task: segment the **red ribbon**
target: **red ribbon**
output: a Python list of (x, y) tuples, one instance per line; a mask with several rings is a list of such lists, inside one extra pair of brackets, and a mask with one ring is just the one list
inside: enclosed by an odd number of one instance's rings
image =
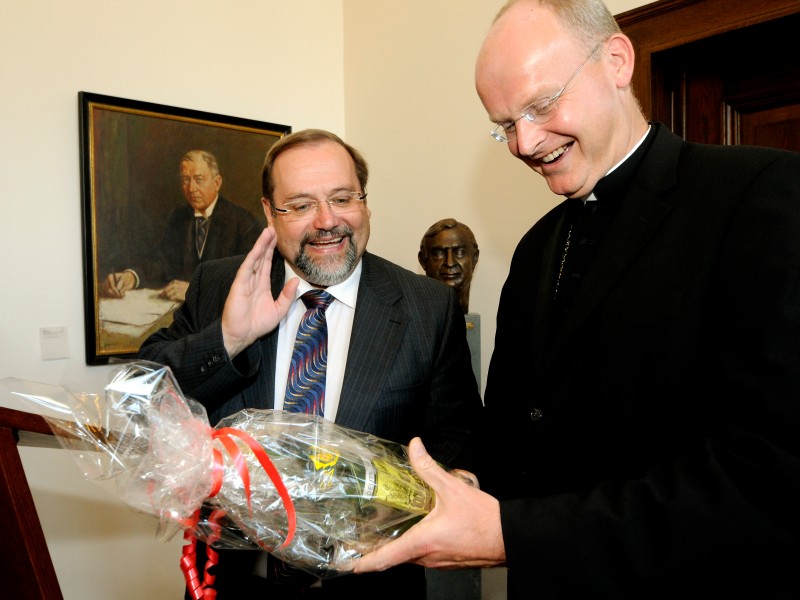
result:
[[(196, 560), (197, 538), (189, 529), (184, 532), (184, 539), (188, 542), (183, 547), (180, 563), (181, 569), (183, 571), (188, 593), (192, 600), (216, 600), (217, 591), (213, 587), (216, 577), (210, 573), (210, 568), (218, 564), (219, 554), (210, 546), (220, 537), (221, 529), (217, 521), (226, 513), (222, 510), (214, 510), (208, 518), (208, 522), (212, 530), (206, 541), (206, 549), (207, 559), (204, 571), (203, 581), (201, 582)], [(194, 515), (192, 520), (196, 523), (199, 517), (199, 509)]]
[[(212, 431), (212, 438), (219, 441), (233, 461), (234, 466), (243, 482), (250, 516), (252, 517), (250, 475), (244, 456), (233, 438), (239, 438), (249, 447), (275, 487), (283, 502), (288, 520), (288, 528), (286, 538), (279, 547), (283, 548), (291, 542), (296, 530), (296, 512), (290, 495), (280, 475), (264, 449), (257, 441), (245, 432), (232, 428), (224, 428)], [(215, 581), (215, 576), (209, 573), (209, 569), (218, 563), (218, 553), (210, 546), (221, 537), (221, 528), (217, 521), (226, 513), (219, 509), (212, 512), (208, 519), (212, 532), (206, 540), (206, 549), (207, 559), (202, 583), (197, 566), (197, 538), (190, 530), (198, 522), (200, 511), (196, 511), (192, 518), (185, 524), (184, 538), (187, 542), (183, 547), (180, 566), (185, 578), (188, 592), (192, 600), (216, 600), (216, 590), (212, 587)], [(218, 494), (221, 489), (223, 481), (223, 457), (219, 450), (213, 449), (213, 485), (209, 498)]]
[(286, 547), (292, 540), (296, 530), (296, 512), (290, 495), (280, 475), (264, 449), (258, 442), (245, 432), (232, 428), (223, 428), (214, 432), (213, 437), (221, 442), (233, 459), (244, 485), (250, 514), (252, 516), (251, 498), (249, 473), (242, 454), (231, 437), (237, 437), (248, 445), (275, 487), (284, 505), (288, 520), (288, 527), (286, 538), (279, 548)]

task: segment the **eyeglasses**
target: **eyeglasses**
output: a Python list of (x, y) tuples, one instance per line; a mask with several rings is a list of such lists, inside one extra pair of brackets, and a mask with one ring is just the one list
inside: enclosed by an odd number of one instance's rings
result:
[[(317, 213), (319, 205), (321, 201), (314, 199), (308, 199), (304, 198), (284, 203), (282, 208), (274, 207), (277, 215), (283, 217), (287, 221), (301, 221), (311, 218)], [(334, 214), (339, 215), (354, 212), (361, 208), (366, 200), (367, 192), (344, 191), (333, 194), (325, 200)]]
[(556, 114), (558, 106), (558, 101), (570, 84), (589, 60), (603, 44), (602, 40), (592, 50), (560, 90), (550, 97), (541, 98), (534, 101), (523, 109), (521, 116), (517, 120), (496, 123), (490, 132), (491, 136), (498, 142), (506, 143), (516, 138), (516, 121), (523, 118), (530, 122), (545, 123), (552, 119)]

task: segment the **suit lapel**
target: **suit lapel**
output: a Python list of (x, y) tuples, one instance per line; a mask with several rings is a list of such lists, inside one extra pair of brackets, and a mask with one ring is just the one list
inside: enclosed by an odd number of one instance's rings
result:
[(353, 323), (346, 367), (336, 421), (343, 426), (365, 431), (369, 417), (377, 400), (385, 378), (398, 352), (407, 322), (407, 316), (400, 304), (402, 294), (383, 268), (366, 252), (363, 257), (363, 268), (357, 298), (357, 306)]

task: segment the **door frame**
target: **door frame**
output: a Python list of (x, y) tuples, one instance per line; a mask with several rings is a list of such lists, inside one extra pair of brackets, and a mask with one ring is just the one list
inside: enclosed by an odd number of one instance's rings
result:
[[(665, 105), (661, 74), (654, 70), (652, 55), (657, 52), (666, 50), (724, 33), (800, 13), (800, 2), (796, 0), (660, 0), (615, 16), (622, 30), (632, 41), (636, 55), (636, 66), (633, 77), (633, 87), (645, 115), (652, 120), (664, 120), (664, 115), (672, 115), (672, 107)], [(672, 127), (680, 135), (680, 129)]]

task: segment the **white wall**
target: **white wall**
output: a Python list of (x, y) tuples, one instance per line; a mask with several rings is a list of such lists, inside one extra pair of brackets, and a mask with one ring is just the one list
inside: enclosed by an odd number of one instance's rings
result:
[[(4, 189), (0, 222), (1, 281), (0, 378), (9, 376), (61, 384), (65, 378), (95, 381), (101, 390), (108, 367), (84, 367), (81, 217), (78, 129), (78, 91), (84, 91), (290, 125), (295, 129), (312, 126), (323, 127), (344, 135), (343, 32), (341, 3), (324, 0), (251, 0), (238, 2), (158, 0), (133, 2), (35, 0), (3, 3), (0, 9), (0, 161)], [(155, 540), (155, 520), (126, 510), (107, 490), (84, 480), (66, 454), (55, 450), (22, 448), (22, 455), (64, 597), (68, 600), (181, 598), (183, 583), (178, 565), (180, 538), (165, 546)], [(40, 356), (39, 327), (67, 326), (71, 360), (42, 361)]]
[[(481, 42), (503, 0), (406, 0), (401, 3), (370, 0), (344, 0), (345, 94), (347, 140), (363, 150), (371, 166), (369, 197), (372, 208), (372, 233), (370, 249), (422, 274), (416, 258), (420, 240), (428, 227), (441, 218), (452, 217), (471, 226), (481, 251), (471, 290), (469, 311), (481, 314), (481, 380), (484, 385), (494, 339), (496, 307), (513, 251), (520, 238), (540, 216), (561, 200), (549, 191), (544, 181), (489, 137), (490, 124), (474, 89), (474, 61)], [(614, 15), (647, 3), (637, 0), (614, 0), (606, 2)]]
[[(482, 314), (483, 381), (491, 352), (496, 305), (513, 248), (524, 231), (556, 201), (541, 181), (489, 138), (486, 119), (472, 85), (474, 55), (501, 0), (338, 0), (240, 0), (236, 2), (159, 0), (133, 2), (32, 0), (3, 4), (0, 13), (0, 162), (4, 188), (0, 226), (0, 282), (0, 378), (11, 376), (56, 384), (78, 380), (95, 389), (102, 387), (109, 367), (85, 367), (77, 93), (84, 91), (290, 125), (296, 130), (316, 126), (336, 131), (364, 152), (373, 171), (369, 189), (373, 215), (371, 250), (416, 271), (418, 242), (429, 225), (442, 217), (455, 217), (471, 226), (482, 253), (473, 282), (470, 310)], [(179, 598), (183, 584), (177, 566), (180, 539), (164, 545), (154, 541), (155, 521), (124, 509), (107, 490), (83, 480), (64, 452), (22, 447), (21, 452), (65, 599)], [(41, 360), (39, 328), (64, 326), (68, 329), (70, 360)], [(646, 3), (636, 0), (616, 0), (608, 3), (615, 14)], [(21, 407), (0, 391), (0, 405)]]

